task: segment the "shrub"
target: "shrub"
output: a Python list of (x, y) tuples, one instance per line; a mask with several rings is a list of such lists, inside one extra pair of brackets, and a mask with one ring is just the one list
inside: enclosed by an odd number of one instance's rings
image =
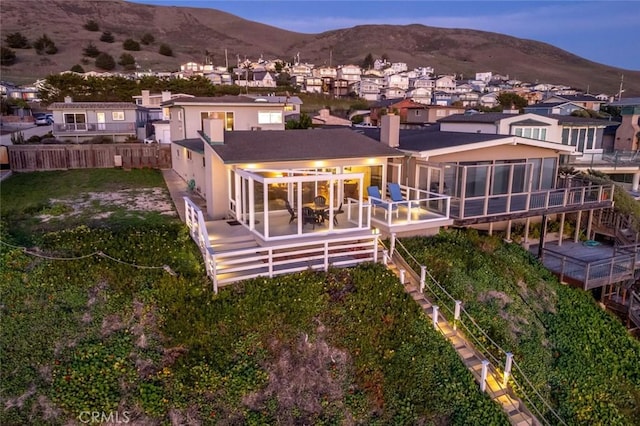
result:
[(110, 55), (104, 52), (103, 52), (98, 55), (98, 56), (95, 61), (95, 65), (99, 68), (100, 68), (104, 70), (113, 70), (116, 66), (116, 64), (114, 58)]
[(159, 54), (166, 56), (173, 56), (173, 52), (171, 48), (171, 47), (166, 44), (161, 44), (159, 48)]
[(88, 20), (84, 25), (83, 28), (87, 29), (86, 30), (95, 32), (99, 31), (99, 25), (96, 21), (92, 20)]
[(141, 43), (145, 45), (148, 45), (154, 42), (155, 40), (154, 36), (153, 35), (149, 33), (145, 33), (141, 38)]
[(113, 143), (113, 139), (111, 137), (102, 135), (99, 135), (92, 138), (85, 143), (94, 144), (109, 144)]
[(4, 46), (0, 47), (0, 64), (4, 66), (8, 66), (14, 64), (16, 60), (16, 56), (15, 51)]
[(81, 65), (77, 64), (70, 68), (70, 72), (71, 71), (78, 73), (84, 73), (85, 71), (83, 67)]
[(100, 39), (100, 41), (108, 43), (112, 43), (116, 40), (115, 39), (111, 32), (107, 31), (104, 31), (101, 36)]
[(140, 44), (136, 41), (132, 39), (126, 39), (123, 43), (123, 47), (125, 50), (132, 51), (139, 51), (140, 49)]
[(99, 49), (91, 42), (89, 42), (89, 43), (83, 50), (83, 55), (88, 57), (95, 58), (101, 53)]
[(10, 48), (22, 49), (26, 49), (31, 47), (29, 42), (27, 38), (19, 32), (15, 32), (7, 35), (5, 39), (7, 43)]
[(122, 66), (124, 69), (129, 70), (135, 69), (136, 63), (135, 59), (132, 55), (127, 53), (123, 53), (120, 57), (118, 64)]
[(51, 55), (57, 53), (58, 50), (54, 42), (45, 34), (44, 34), (34, 42), (33, 46), (38, 54), (45, 53)]

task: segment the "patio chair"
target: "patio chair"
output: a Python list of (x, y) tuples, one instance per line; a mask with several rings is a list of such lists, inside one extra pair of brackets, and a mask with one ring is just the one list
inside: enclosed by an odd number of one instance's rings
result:
[[(369, 200), (373, 206), (375, 212), (375, 207), (379, 206), (385, 210), (385, 217), (386, 219), (389, 209), (390, 202), (384, 201), (377, 186), (368, 186), (367, 189)], [(393, 204), (391, 206), (391, 210), (396, 212), (397, 216), (397, 205)]]
[(296, 213), (290, 204), (288, 200), (285, 200), (286, 207), (290, 215), (290, 218), (289, 223), (292, 223), (296, 218), (297, 220), (297, 215)]
[[(343, 203), (340, 203), (338, 209), (334, 209), (333, 214), (333, 221), (334, 225), (338, 225), (337, 215), (339, 214), (343, 214), (345, 210), (342, 210)], [(323, 220), (329, 220), (329, 209), (326, 209), (323, 213)]]
[(303, 226), (307, 224), (313, 224), (313, 229), (315, 229), (316, 222), (317, 224), (318, 222), (318, 216), (314, 210), (312, 208), (308, 207), (303, 207), (302, 212)]
[(317, 207), (322, 208), (326, 206), (326, 198), (323, 196), (319, 195), (314, 198), (314, 203), (316, 206)]
[(395, 183), (388, 183), (387, 187), (389, 191), (391, 200), (397, 203), (396, 205), (403, 205), (409, 207), (411, 202), (405, 200), (402, 194), (401, 188), (400, 188), (399, 184)]

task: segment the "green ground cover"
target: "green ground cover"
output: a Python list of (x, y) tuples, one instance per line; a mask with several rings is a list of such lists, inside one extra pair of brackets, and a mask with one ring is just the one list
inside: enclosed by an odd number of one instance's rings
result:
[[(130, 184), (140, 189), (162, 184), (158, 172), (84, 171), (75, 173), (46, 174), (19, 175), (2, 182), (2, 242), (17, 246), (28, 239), (33, 255), (3, 243), (0, 253), (0, 424), (65, 424), (91, 410), (148, 423), (261, 424), (508, 424), (500, 408), (483, 395), (449, 344), (435, 332), (394, 276), (379, 265), (366, 265), (350, 270), (333, 270), (326, 274), (308, 272), (279, 278), (250, 280), (214, 295), (203, 268), (201, 255), (182, 224), (174, 217), (139, 213), (130, 217), (118, 206), (112, 207), (121, 217), (96, 221), (91, 215), (49, 222), (45, 226), (33, 216), (54, 197), (66, 198), (82, 191), (118, 191)], [(24, 190), (31, 201), (12, 201)], [(80, 190), (75, 181), (91, 182)], [(106, 253), (122, 263), (94, 253)]]
[[(568, 424), (640, 425), (640, 343), (628, 334), (618, 319), (600, 308), (589, 293), (562, 285), (530, 254), (516, 245), (503, 243), (499, 238), (482, 236), (473, 231), (452, 231), (430, 238), (412, 238), (401, 241), (421, 264), (427, 265), (428, 269), (453, 297), (463, 301), (464, 308), (500, 347), (515, 354), (514, 358), (537, 389)], [(494, 349), (493, 354), (504, 361), (504, 354)], [(490, 349), (487, 338), (479, 338)], [(442, 293), (432, 286), (436, 294), (444, 298)]]

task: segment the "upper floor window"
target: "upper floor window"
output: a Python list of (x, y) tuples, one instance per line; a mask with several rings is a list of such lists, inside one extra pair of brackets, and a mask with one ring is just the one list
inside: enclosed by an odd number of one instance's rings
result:
[(124, 111), (113, 111), (112, 114), (112, 120), (115, 121), (124, 121), (125, 119)]
[(546, 140), (546, 134), (547, 128), (529, 127), (514, 127), (514, 135), (518, 136), (531, 139), (542, 140)]
[[(234, 131), (234, 112), (216, 111), (212, 112), (201, 112), (201, 121), (207, 118), (216, 119), (220, 119), (224, 121), (224, 127), (226, 131)], [(201, 128), (203, 128), (202, 121), (201, 123)]]
[(281, 111), (258, 111), (258, 124), (280, 124), (283, 122), (282, 113)]

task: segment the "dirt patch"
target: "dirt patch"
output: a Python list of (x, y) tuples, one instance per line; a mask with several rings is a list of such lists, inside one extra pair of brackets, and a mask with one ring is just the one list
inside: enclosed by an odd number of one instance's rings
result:
[(88, 215), (95, 220), (104, 219), (110, 216), (117, 210), (124, 210), (132, 212), (157, 212), (164, 215), (177, 216), (176, 212), (169, 194), (164, 188), (142, 188), (140, 189), (128, 189), (111, 192), (94, 192), (82, 193), (73, 198), (55, 199), (48, 200), (50, 207), (37, 216), (42, 222), (47, 222), (53, 219), (62, 219)]

